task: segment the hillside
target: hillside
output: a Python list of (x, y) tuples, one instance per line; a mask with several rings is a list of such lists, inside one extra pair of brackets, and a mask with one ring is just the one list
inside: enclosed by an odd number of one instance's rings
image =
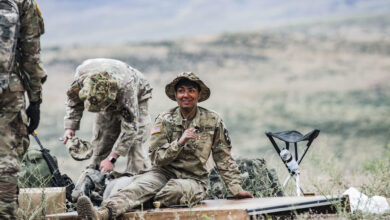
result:
[[(321, 130), (320, 137), (316, 139), (303, 164), (303, 181), (312, 181), (308, 185), (316, 191), (313, 182), (333, 178), (336, 174), (343, 180), (340, 189), (351, 184), (362, 184), (369, 180), (363, 179), (365, 167), (372, 161), (389, 158), (390, 148), (390, 73), (390, 16), (386, 14), (377, 14), (372, 16), (290, 25), (253, 32), (228, 33), (221, 35), (200, 36), (174, 41), (166, 41), (108, 46), (69, 47), (65, 48), (55, 47), (47, 48), (42, 51), (43, 60), (49, 76), (48, 80), (44, 87), (44, 101), (42, 107), (42, 119), (39, 130), (42, 140), (60, 159), (61, 170), (76, 178), (81, 171), (68, 171), (80, 166), (79, 162), (72, 161), (66, 152), (65, 147), (56, 139), (63, 134), (62, 121), (64, 114), (65, 92), (72, 79), (75, 68), (85, 59), (96, 57), (116, 58), (126, 62), (145, 74), (154, 88), (150, 111), (153, 119), (158, 113), (176, 105), (165, 96), (164, 85), (180, 72), (191, 71), (198, 73), (210, 87), (212, 92), (211, 98), (200, 105), (213, 109), (222, 115), (231, 135), (234, 153), (241, 156), (254, 157), (265, 157), (270, 165), (278, 170), (280, 176), (284, 178), (285, 172), (271, 145), (264, 134), (265, 131), (295, 130), (306, 133), (316, 128)], [(85, 114), (79, 135), (90, 139), (92, 114)]]

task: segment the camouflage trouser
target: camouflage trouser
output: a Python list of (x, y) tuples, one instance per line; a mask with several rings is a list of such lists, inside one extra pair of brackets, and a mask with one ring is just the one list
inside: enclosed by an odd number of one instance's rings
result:
[(161, 170), (154, 169), (145, 173), (132, 177), (129, 185), (122, 189), (116, 194), (115, 194), (108, 199), (103, 201), (102, 207), (108, 207), (112, 212), (113, 217), (116, 217), (132, 209), (137, 207), (153, 198), (154, 201), (159, 201), (162, 207), (167, 207), (176, 204), (182, 204), (191, 206), (202, 200), (206, 194), (206, 186), (201, 182), (191, 179), (176, 179), (170, 174)]
[[(94, 147), (92, 161), (92, 165), (98, 164), (108, 156), (111, 151), (121, 132), (121, 121), (122, 119), (120, 114), (113, 114), (110, 112), (104, 112), (97, 114), (95, 119), (93, 131), (94, 135), (92, 142), (92, 146)], [(139, 103), (139, 109), (138, 130), (136, 134), (134, 132), (134, 138), (127, 143), (129, 148), (127, 158), (127, 167), (125, 171), (130, 173), (137, 174), (142, 170), (144, 170), (150, 167), (150, 161), (146, 154), (146, 151), (142, 148), (149, 135), (150, 121), (150, 117), (148, 113), (148, 104), (146, 99), (144, 102)], [(132, 131), (127, 131), (128, 133)]]
[(29, 145), (29, 140), (27, 132), (27, 117), (25, 111), (25, 100), (23, 92), (10, 92), (6, 90), (0, 96), (0, 219), (16, 219), (16, 214), (18, 205), (17, 202), (18, 189), (17, 184), (17, 176), (20, 169), (20, 162)]

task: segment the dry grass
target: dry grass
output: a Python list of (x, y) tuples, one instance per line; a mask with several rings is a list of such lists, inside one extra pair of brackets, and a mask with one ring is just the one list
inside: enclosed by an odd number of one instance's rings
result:
[[(389, 15), (381, 15), (372, 17), (343, 20), (327, 23), (299, 25), (258, 32), (231, 34), (178, 41), (88, 48), (83, 47), (46, 49), (42, 52), (49, 77), (44, 89), (44, 102), (42, 108), (42, 122), (39, 129), (43, 137), (43, 142), (58, 156), (61, 171), (67, 173), (75, 180), (81, 172), (80, 167), (86, 166), (88, 162), (81, 163), (71, 160), (64, 147), (56, 138), (63, 135), (62, 120), (64, 113), (65, 90), (72, 80), (74, 68), (85, 59), (96, 57), (108, 57), (123, 60), (143, 72), (150, 81), (154, 89), (150, 109), (153, 119), (158, 113), (176, 105), (164, 95), (164, 85), (177, 74), (184, 71), (195, 71), (212, 89), (212, 97), (201, 105), (215, 110), (222, 115), (229, 129), (233, 143), (233, 152), (238, 155), (252, 157), (264, 157), (269, 165), (277, 170), (280, 178), (283, 181), (286, 171), (265, 135), (265, 131), (297, 130), (306, 133), (315, 128), (321, 129), (320, 136), (314, 142), (302, 165), (302, 182), (309, 190), (319, 194), (324, 192), (340, 193), (350, 186), (356, 186), (368, 192), (367, 187), (376, 182), (376, 175), (384, 171), (383, 182), (389, 182), (388, 170), (383, 170), (376, 162), (382, 161), (386, 163), (390, 140), (390, 100), (390, 42)], [(92, 114), (85, 114), (79, 135), (86, 138), (91, 138)], [(372, 187), (373, 193), (384, 193), (389, 196), (388, 192)]]

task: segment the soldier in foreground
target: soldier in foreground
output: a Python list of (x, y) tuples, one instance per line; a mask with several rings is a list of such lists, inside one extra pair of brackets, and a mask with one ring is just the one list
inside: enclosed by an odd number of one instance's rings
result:
[(93, 151), (91, 168), (99, 165), (100, 171), (104, 173), (109, 172), (113, 169), (116, 161), (119, 156), (127, 156), (127, 172), (137, 174), (140, 170), (148, 168), (150, 166), (142, 146), (148, 135), (150, 121), (150, 117), (148, 113), (148, 101), (151, 97), (152, 88), (141, 72), (118, 60), (100, 58), (102, 59), (90, 59), (85, 61), (76, 69), (75, 78), (70, 88), (67, 92), (66, 113), (64, 120), (65, 133), (64, 134), (64, 144), (70, 139), (75, 136), (75, 131), (79, 129), (82, 116), (84, 109), (97, 113), (94, 121), (92, 147), (93, 145)]
[[(41, 14), (35, 1), (31, 0), (9, 0), (0, 2), (0, 31), (1, 35), (0, 48), (0, 156), (0, 219), (17, 219), (18, 193), (17, 177), (20, 170), (20, 162), (29, 145), (29, 139), (28, 134), (38, 127), (40, 116), (40, 105), (42, 101), (42, 85), (46, 79), (46, 75), (40, 60), (40, 37), (44, 32), (43, 20)], [(29, 101), (29, 106), (26, 111), (25, 91), (27, 93)]]
[(158, 116), (151, 130), (151, 145), (149, 151), (153, 166), (149, 171), (134, 177), (129, 185), (103, 202), (102, 207), (97, 210), (93, 207), (88, 197), (79, 197), (77, 204), (78, 217), (90, 219), (106, 219), (115, 218), (151, 199), (166, 207), (175, 204), (182, 204), (191, 206), (202, 200), (206, 195), (208, 179), (208, 174), (206, 163), (211, 154), (221, 175), (229, 190), (235, 198), (250, 198), (254, 196), (241, 188), (240, 173), (235, 162), (230, 153), (231, 145), (228, 132), (220, 116), (214, 112), (198, 106), (198, 102), (205, 101), (210, 95), (210, 89), (193, 73), (182, 73), (166, 86), (165, 90), (168, 97), (177, 102), (178, 106)]

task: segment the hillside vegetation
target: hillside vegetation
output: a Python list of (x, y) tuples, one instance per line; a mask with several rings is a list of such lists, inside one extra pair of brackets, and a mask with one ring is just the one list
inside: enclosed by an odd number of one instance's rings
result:
[[(380, 193), (390, 198), (389, 188), (390, 128), (390, 16), (386, 14), (372, 16), (292, 25), (254, 32), (228, 33), (216, 36), (198, 36), (177, 41), (151, 42), (147, 43), (92, 47), (45, 48), (42, 52), (43, 58), (49, 77), (44, 87), (44, 100), (42, 108), (42, 120), (38, 131), (43, 142), (59, 159), (62, 172), (68, 173), (75, 181), (81, 171), (80, 166), (86, 166), (88, 162), (77, 162), (72, 160), (67, 153), (64, 146), (56, 139), (63, 134), (63, 123), (65, 95), (66, 90), (72, 80), (75, 68), (85, 59), (99, 57), (115, 58), (124, 61), (144, 73), (154, 87), (150, 110), (153, 120), (158, 113), (176, 105), (165, 96), (164, 87), (177, 74), (184, 71), (192, 71), (198, 74), (212, 90), (211, 98), (200, 105), (215, 110), (222, 115), (229, 129), (235, 154), (246, 157), (264, 157), (270, 167), (276, 168), (282, 182), (287, 174), (272, 146), (264, 134), (265, 131), (297, 130), (304, 134), (316, 128), (322, 131), (302, 163), (302, 178), (303, 186), (316, 193), (323, 193), (328, 190), (334, 193), (342, 192), (352, 185), (360, 187), (367, 192), (372, 188), (367, 187), (377, 182), (370, 178), (381, 179), (385, 182), (370, 193)], [(82, 123), (82, 129), (76, 134), (89, 139), (91, 136), (93, 114), (86, 113)]]

